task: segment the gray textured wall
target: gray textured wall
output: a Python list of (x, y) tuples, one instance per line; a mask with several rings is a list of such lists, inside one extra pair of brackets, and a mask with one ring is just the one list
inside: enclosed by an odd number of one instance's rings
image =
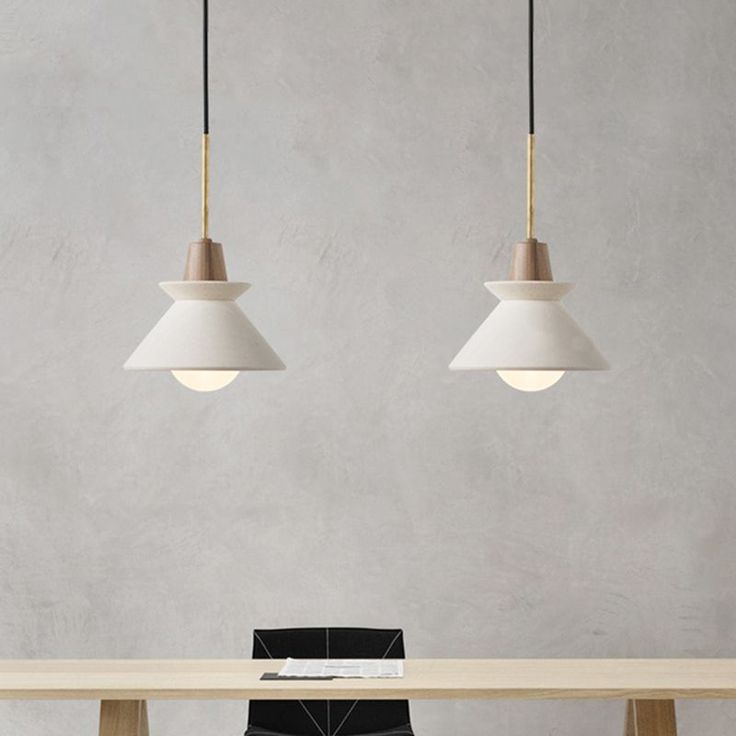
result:
[[(180, 276), (187, 243), (198, 234), (199, 2), (170, 0), (4, 0), (0, 8), (1, 140), (0, 351), (0, 655), (7, 657), (229, 657), (247, 655), (254, 625), (403, 625), (413, 656), (734, 656), (736, 631), (734, 457), (736, 259), (734, 255), (736, 6), (729, 0), (635, 2), (540, 1), (538, 11), (539, 236), (550, 242), (556, 277), (579, 283), (567, 303), (615, 366), (611, 373), (568, 376), (551, 391), (531, 397), (510, 391), (492, 374), (451, 374), (446, 364), (495, 303), (481, 283), (505, 274), (511, 244), (523, 235), (525, 144), (525, 4), (519, 0), (216, 0), (212, 5), (213, 235), (224, 243), (231, 276), (255, 284), (241, 303), (289, 365), (284, 374), (244, 376), (218, 396), (191, 394), (165, 375), (123, 373), (121, 363), (169, 303), (155, 283)], [(499, 703), (414, 704), (417, 734), (619, 734), (622, 709), (618, 703)], [(96, 734), (94, 703), (10, 703), (0, 706), (2, 735)], [(151, 704), (155, 735), (236, 734), (244, 723), (239, 703)], [(736, 705), (682, 704), (683, 733), (710, 736), (736, 728)]]

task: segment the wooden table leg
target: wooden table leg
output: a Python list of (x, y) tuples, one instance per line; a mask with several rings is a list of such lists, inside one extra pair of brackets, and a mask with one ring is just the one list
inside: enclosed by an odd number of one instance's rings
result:
[(140, 700), (123, 701), (119, 700), (105, 700), (101, 701), (99, 736), (149, 736), (146, 701)]
[(674, 700), (629, 700), (627, 703), (626, 722), (624, 736), (677, 736)]

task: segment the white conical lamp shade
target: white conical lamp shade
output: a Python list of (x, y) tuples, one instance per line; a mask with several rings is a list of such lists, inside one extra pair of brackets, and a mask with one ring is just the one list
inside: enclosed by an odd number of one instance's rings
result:
[[(608, 363), (559, 301), (566, 294), (573, 288), (573, 284), (548, 281), (501, 281), (485, 283), (486, 287), (501, 300), (499, 304), (465, 344), (449, 366), (454, 370), (540, 371), (558, 372), (572, 370), (605, 370), (609, 368)], [(546, 387), (557, 381), (561, 375), (554, 376), (550, 372)], [(526, 391), (540, 389), (516, 387)]]
[[(249, 288), (250, 284), (224, 281), (178, 281), (161, 283), (160, 287), (176, 301), (139, 345), (124, 365), (127, 370), (162, 370), (180, 372), (226, 372), (272, 370), (283, 370), (286, 366), (234, 301)], [(213, 390), (226, 384), (236, 376), (223, 373), (215, 377), (220, 385), (199, 388), (186, 382), (186, 373), (176, 378), (195, 390)]]

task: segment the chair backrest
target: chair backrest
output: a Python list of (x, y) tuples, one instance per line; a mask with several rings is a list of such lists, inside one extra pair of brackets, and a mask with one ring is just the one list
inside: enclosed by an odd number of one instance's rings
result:
[[(409, 725), (410, 720), (408, 701), (250, 701), (248, 727), (253, 736), (258, 736), (258, 729), (296, 736), (353, 736), (360, 734), (376, 733)], [(298, 628), (290, 629), (254, 630), (253, 658), (268, 659), (284, 659), (288, 657), (303, 659), (343, 658), (404, 659), (403, 631), (399, 629), (332, 628)]]

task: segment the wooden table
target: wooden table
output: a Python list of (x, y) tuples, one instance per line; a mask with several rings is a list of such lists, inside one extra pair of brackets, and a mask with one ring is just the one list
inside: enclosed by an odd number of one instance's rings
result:
[(555, 660), (515, 659), (406, 659), (405, 675), (402, 679), (309, 681), (260, 681), (262, 673), (278, 671), (283, 662), (279, 660), (0, 660), (0, 699), (92, 699), (101, 701), (100, 736), (148, 736), (147, 699), (259, 699), (280, 700), (441, 699), (619, 699), (627, 701), (625, 736), (676, 736), (674, 699), (736, 698), (736, 659), (698, 660), (559, 659)]

